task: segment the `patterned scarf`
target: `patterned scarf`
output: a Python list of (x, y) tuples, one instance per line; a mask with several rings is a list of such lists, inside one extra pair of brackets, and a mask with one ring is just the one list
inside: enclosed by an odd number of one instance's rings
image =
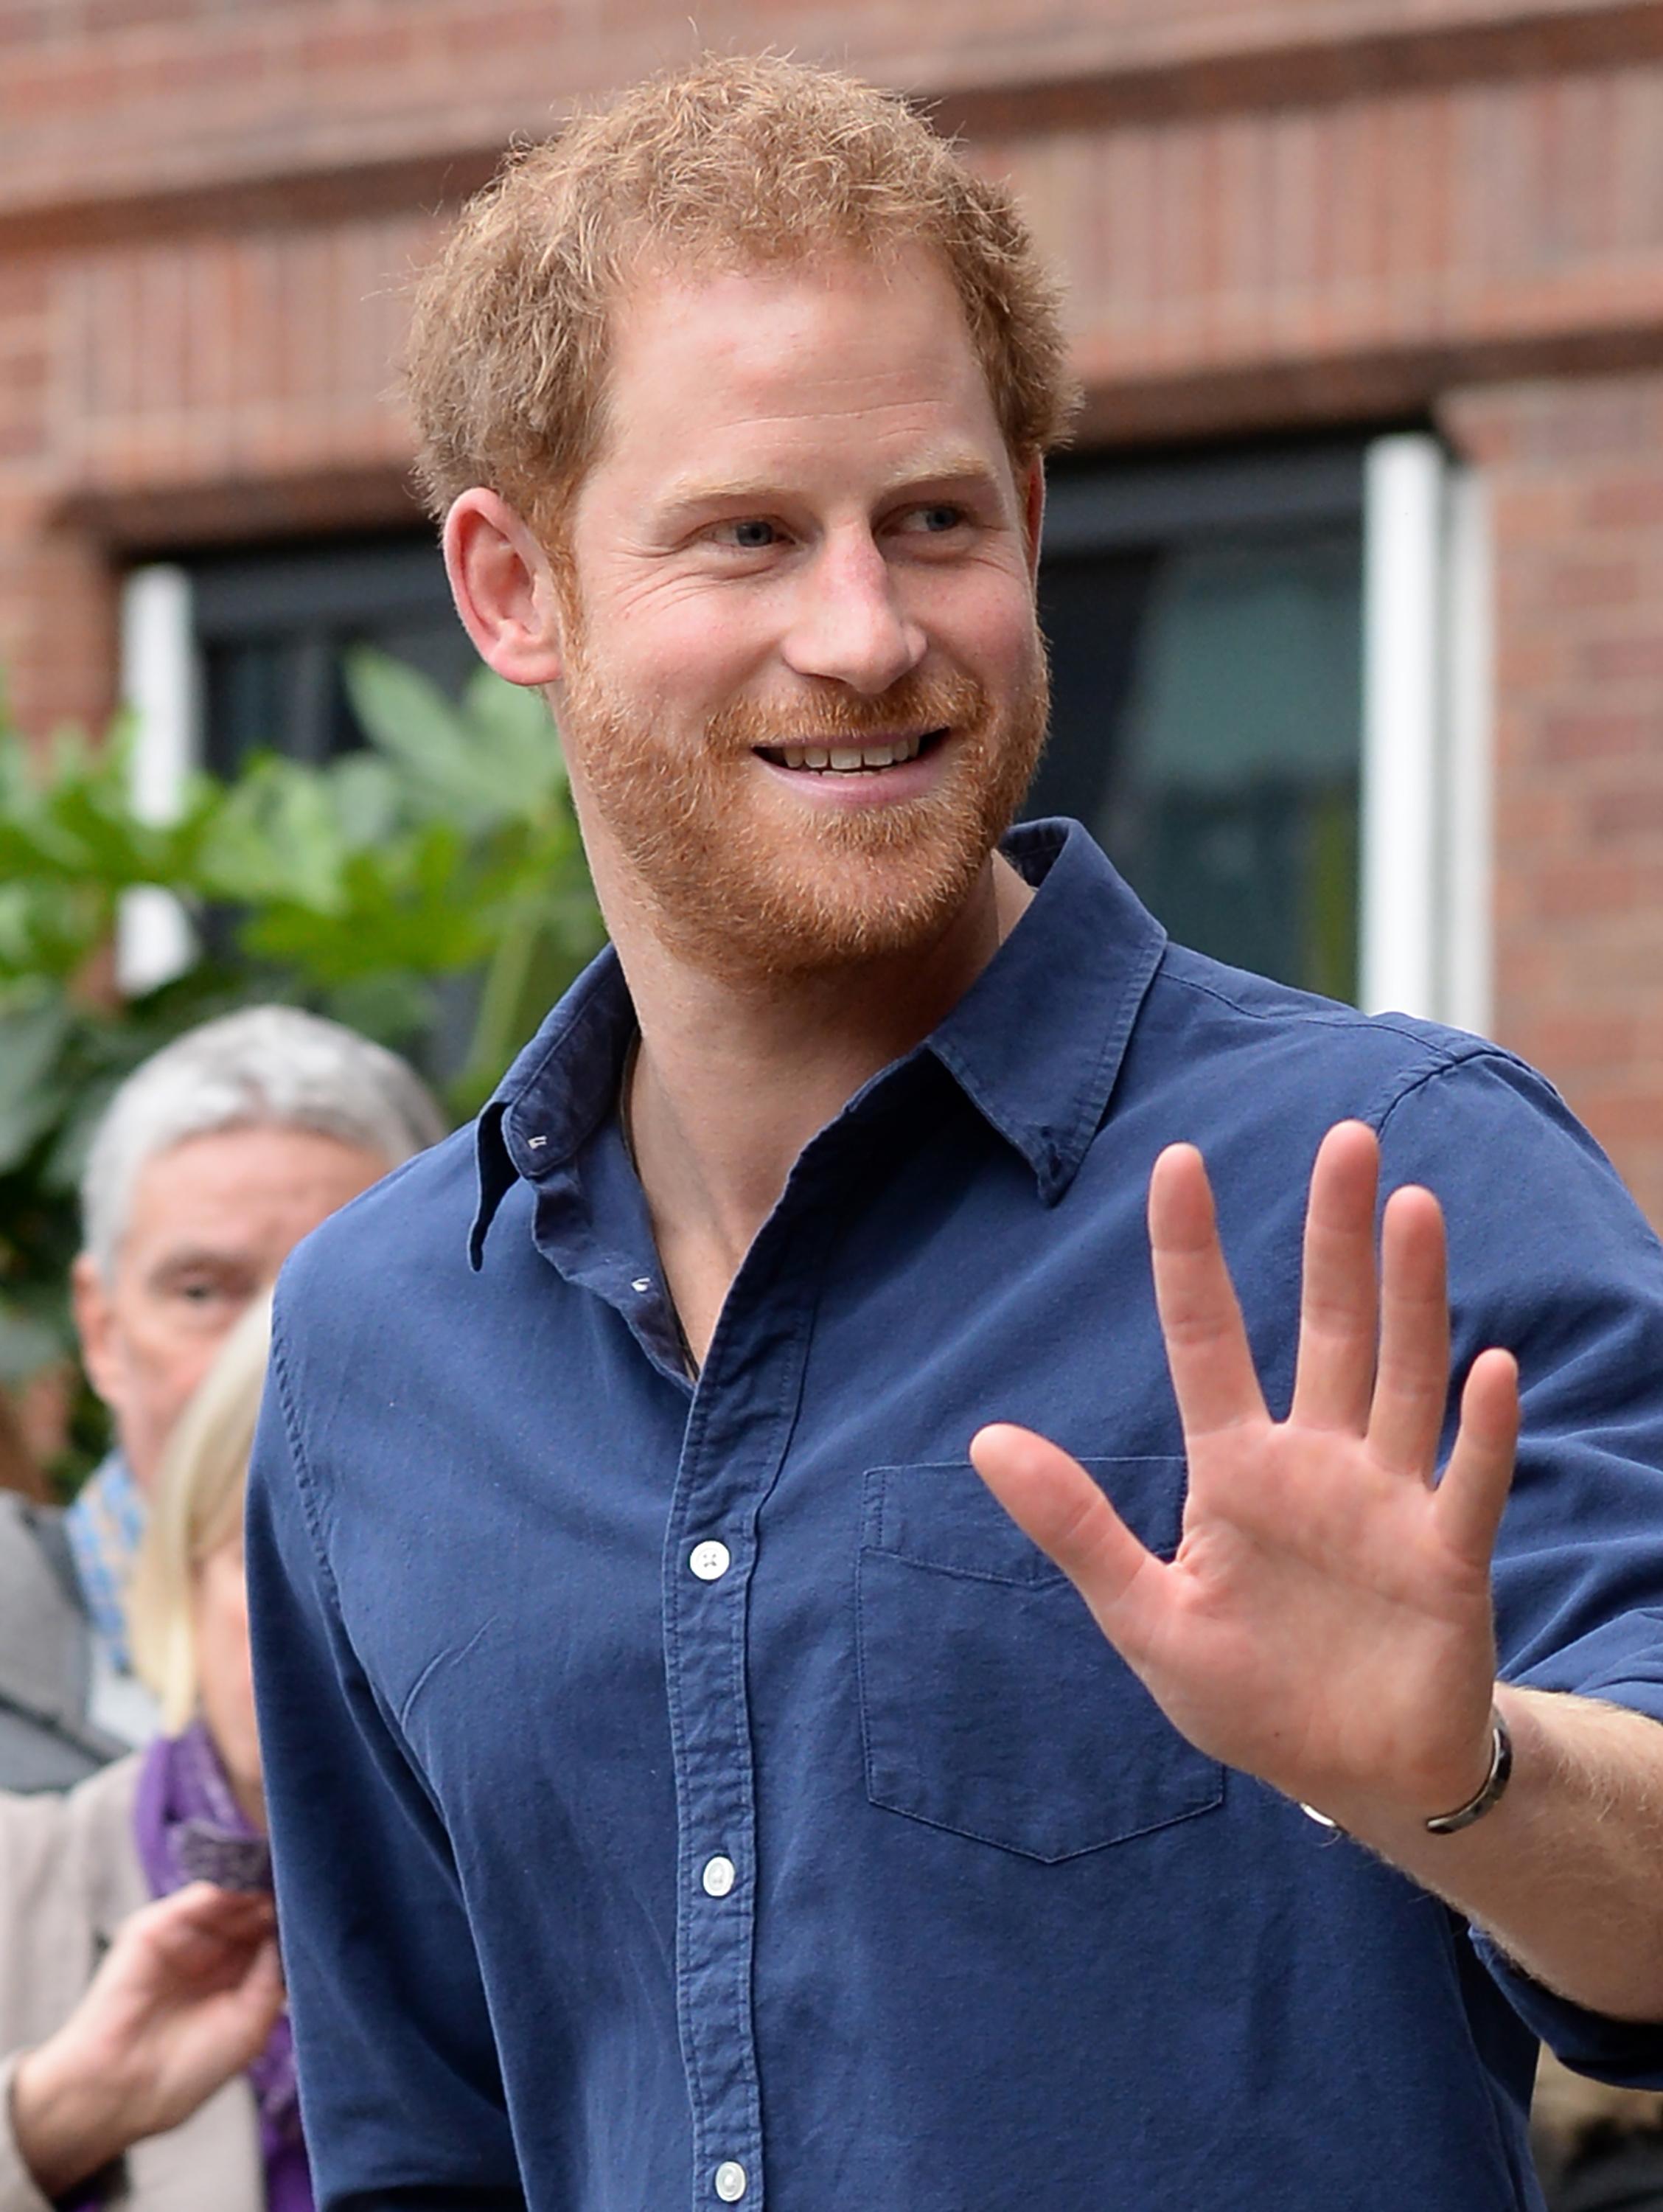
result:
[[(197, 1720), (177, 1737), (159, 1739), (146, 1753), (138, 1781), (134, 1826), (140, 1859), (154, 1894), (160, 1897), (198, 1879), (237, 1890), (268, 1890), (271, 1887), (270, 1847), (239, 1806), (206, 1728)], [(279, 2016), (264, 2046), (247, 2070), (257, 2103), (266, 2179), (268, 2212), (314, 2212), (314, 2203), (300, 2130), (292, 2034), (287, 2013)]]
[(72, 1549), (76, 1571), (96, 1637), (118, 1674), (130, 1674), (131, 1665), (124, 1612), (124, 1594), (145, 1526), (145, 1504), (136, 1480), (119, 1452), (112, 1452), (94, 1472), (64, 1516), (63, 1528)]

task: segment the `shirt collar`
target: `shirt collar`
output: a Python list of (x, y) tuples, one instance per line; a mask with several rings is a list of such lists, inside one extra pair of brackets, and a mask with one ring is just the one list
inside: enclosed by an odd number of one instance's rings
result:
[(1055, 1203), (1071, 1184), (1102, 1120), (1138, 1012), (1165, 950), (1166, 933), (1131, 892), (1084, 829), (1070, 820), (1049, 819), (1021, 825), (1005, 838), (1002, 849), (1035, 890), (1029, 907), (998, 954), (926, 1044), (987, 1121), (1029, 1163), (1046, 1204)]
[(479, 1117), (476, 1139), (480, 1200), (470, 1236), (470, 1262), (477, 1270), (490, 1224), (508, 1190), (522, 1177), (533, 1182), (570, 1159), (616, 1106), (625, 1057), (638, 1025), (616, 951), (609, 944), (577, 979), (508, 1070)]
[[(1165, 949), (1165, 933), (1133, 896), (1080, 824), (1056, 818), (1018, 826), (1002, 847), (1035, 894), (1018, 926), (958, 1005), (920, 1048), (935, 1057), (990, 1125), (1029, 1162), (1045, 1203), (1054, 1203), (1069, 1187), (1104, 1115), (1137, 1014)], [(479, 1118), (476, 1143), (480, 1201), (470, 1237), (470, 1259), (477, 1268), (490, 1223), (507, 1191), (522, 1176), (534, 1182), (572, 1157), (611, 1111), (636, 1019), (616, 954), (608, 946), (578, 979), (509, 1070)]]

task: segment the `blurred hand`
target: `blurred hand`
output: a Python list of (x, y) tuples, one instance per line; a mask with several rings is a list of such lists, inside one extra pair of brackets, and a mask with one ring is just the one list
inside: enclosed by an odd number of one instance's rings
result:
[(225, 1891), (199, 1881), (144, 1907), (124, 1923), (76, 2011), (56, 2034), (23, 2058), (14, 2077), (11, 2120), (20, 2154), (44, 2195), (59, 2196), (137, 2142), (179, 2125), (258, 2054), (281, 2011), (284, 1997), (270, 1898)]

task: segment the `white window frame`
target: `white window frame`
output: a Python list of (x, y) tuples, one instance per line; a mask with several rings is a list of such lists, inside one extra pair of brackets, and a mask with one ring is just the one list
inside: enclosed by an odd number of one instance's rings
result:
[[(120, 691), (130, 724), (132, 804), (142, 820), (160, 824), (175, 821), (181, 811), (188, 778), (201, 758), (201, 690), (189, 574), (174, 564), (154, 563), (132, 570), (123, 586), (120, 614)], [(116, 976), (122, 993), (134, 996), (160, 987), (189, 967), (196, 957), (196, 935), (190, 919), (176, 896), (159, 886), (130, 890), (120, 901), (117, 927)]]
[(1492, 592), (1487, 503), (1482, 482), (1429, 434), (1400, 434), (1376, 440), (1367, 451), (1364, 471), (1363, 714), (1362, 756), (1359, 1000), (1367, 1012), (1405, 1011), (1484, 1035), (1492, 1018)]

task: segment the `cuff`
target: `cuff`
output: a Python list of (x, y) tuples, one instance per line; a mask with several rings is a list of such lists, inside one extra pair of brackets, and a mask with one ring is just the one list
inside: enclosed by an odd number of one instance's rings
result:
[[(1482, 1962), (1514, 2010), (1535, 2034), (1572, 2070), (1616, 2087), (1640, 2089), (1663, 2089), (1663, 2024), (1621, 2021), (1592, 2012), (1552, 1993), (1508, 1960), (1488, 1936), (1473, 1929), (1469, 1936)], [(0, 2212), (10, 2211), (0, 2197)]]

